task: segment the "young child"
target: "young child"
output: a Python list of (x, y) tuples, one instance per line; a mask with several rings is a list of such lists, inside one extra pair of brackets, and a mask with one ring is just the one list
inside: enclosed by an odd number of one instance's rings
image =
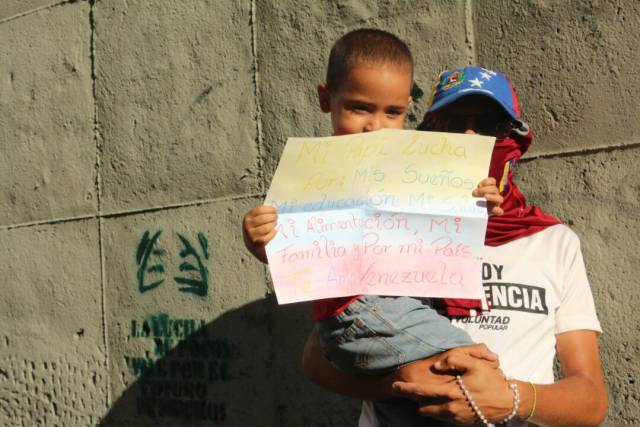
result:
[[(375, 375), (390, 371), (410, 362), (456, 347), (472, 343), (468, 335), (450, 324), (449, 320), (439, 314), (431, 307), (429, 299), (365, 295), (314, 301), (313, 310), (325, 354), (338, 368), (351, 373)], [(334, 136), (372, 131), (384, 128), (402, 129), (411, 100), (411, 90), (413, 82), (413, 58), (406, 44), (392, 34), (379, 30), (361, 29), (346, 34), (335, 43), (330, 53), (326, 81), (317, 86), (321, 111), (330, 113)], [(277, 216), (275, 208), (267, 206), (258, 206), (244, 215), (243, 230), (246, 246), (257, 258), (266, 263), (265, 245), (275, 236)], [(489, 203), (491, 213), (501, 214), (500, 204), (502, 200), (493, 178), (487, 178), (480, 183), (472, 194), (477, 197), (484, 197)], [(394, 425), (404, 425), (397, 410), (391, 410)], [(396, 401), (388, 401), (381, 405), (396, 405)]]

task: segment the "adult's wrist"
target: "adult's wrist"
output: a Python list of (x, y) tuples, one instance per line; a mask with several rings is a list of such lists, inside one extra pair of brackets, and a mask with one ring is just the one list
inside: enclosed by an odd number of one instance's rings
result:
[[(464, 377), (457, 375), (456, 381), (469, 405), (481, 423), (486, 426), (502, 425), (519, 416), (521, 409), (521, 401), (520, 388), (523, 383), (515, 380), (505, 378), (501, 378), (491, 387), (493, 391), (476, 394), (467, 388), (465, 384)], [(480, 402), (476, 402), (475, 397), (484, 394)]]
[(534, 388), (535, 386), (531, 383), (518, 380), (514, 380), (518, 385), (520, 393), (520, 405), (517, 411), (516, 416), (519, 418), (524, 420), (529, 419), (531, 414), (534, 407)]

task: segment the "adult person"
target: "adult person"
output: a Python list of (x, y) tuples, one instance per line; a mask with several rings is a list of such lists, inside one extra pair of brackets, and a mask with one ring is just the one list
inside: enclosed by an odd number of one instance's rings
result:
[[(346, 374), (334, 368), (326, 359), (318, 356), (318, 339), (313, 332), (305, 347), (303, 362), (305, 373), (311, 380), (332, 391), (363, 399), (384, 399), (394, 396), (403, 396), (417, 401), (416, 415), (416, 425), (439, 425), (440, 421), (469, 426), (480, 421), (485, 425), (509, 419), (507, 425), (588, 426), (599, 425), (605, 417), (608, 403), (597, 342), (601, 330), (586, 274), (578, 237), (567, 227), (541, 210), (528, 204), (513, 179), (513, 167), (532, 142), (532, 134), (521, 119), (517, 98), (510, 81), (502, 74), (477, 66), (443, 72), (438, 79), (431, 105), (419, 129), (496, 136), (489, 175), (498, 181), (504, 199), (502, 216), (489, 218), (483, 256), (483, 281), (491, 312), (478, 315), (467, 309), (467, 301), (460, 300), (458, 305), (447, 309), (453, 324), (467, 331), (474, 341), (486, 344), (456, 349), (403, 367), (391, 374), (380, 377), (360, 377)], [(365, 402), (360, 420), (360, 427), (394, 425), (375, 410), (375, 403)], [(501, 371), (482, 359), (487, 357), (487, 347), (499, 356)], [(553, 363), (556, 350), (563, 377), (554, 382)], [(503, 374), (515, 379), (507, 381)]]

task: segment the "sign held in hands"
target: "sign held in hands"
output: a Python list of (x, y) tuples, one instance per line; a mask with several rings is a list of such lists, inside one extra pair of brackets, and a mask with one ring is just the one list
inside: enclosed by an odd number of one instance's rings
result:
[(487, 177), (494, 138), (474, 135), (398, 130), (383, 130), (375, 132), (324, 138), (289, 138), (264, 203), (276, 207), (279, 215), (276, 237), (266, 247), (270, 270), (279, 304), (362, 294), (483, 299), (479, 256), (483, 246), (487, 220), (484, 200), (471, 197), (471, 192), (480, 181)]

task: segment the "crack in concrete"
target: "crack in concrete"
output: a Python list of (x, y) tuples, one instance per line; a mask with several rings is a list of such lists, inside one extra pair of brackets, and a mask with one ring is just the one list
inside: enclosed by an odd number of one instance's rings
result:
[(473, 0), (466, 0), (464, 5), (465, 17), (465, 39), (467, 50), (467, 65), (478, 65), (477, 53), (476, 50), (475, 29), (473, 19)]
[(107, 213), (102, 215), (102, 218), (109, 219), (141, 214), (150, 213), (166, 210), (172, 210), (187, 207), (194, 207), (213, 204), (228, 201), (233, 201), (261, 197), (263, 198), (267, 195), (263, 192), (250, 194), (225, 196), (211, 199), (203, 199), (184, 203), (172, 204), (161, 206), (116, 212)]
[(540, 159), (564, 158), (582, 155), (589, 155), (601, 153), (607, 153), (622, 150), (640, 148), (640, 143), (632, 143), (628, 144), (623, 144), (612, 146), (593, 147), (575, 150), (559, 152), (541, 153), (532, 155), (521, 159), (519, 163), (524, 163)]
[(96, 219), (98, 215), (82, 215), (80, 216), (69, 217), (61, 218), (57, 218), (46, 220), (34, 221), (22, 223), (0, 226), (0, 232), (4, 231), (8, 231), (16, 229), (27, 228), (43, 225), (49, 225), (60, 224), (70, 222), (78, 222), (87, 220)]
[(251, 0), (250, 22), (253, 66), (254, 76), (253, 74), (254, 94), (256, 105), (256, 110), (255, 115), (257, 136), (255, 141), (258, 155), (257, 164), (257, 177), (261, 191), (265, 191), (265, 179), (263, 167), (265, 162), (263, 158), (262, 147), (263, 147), (262, 110), (262, 100), (260, 88), (260, 81), (258, 67), (257, 27), (256, 23), (257, 17), (256, 0)]
[(267, 194), (264, 192), (230, 196), (225, 196), (209, 199), (204, 199), (188, 202), (164, 205), (145, 208), (135, 209), (92, 215), (86, 215), (71, 217), (34, 221), (23, 223), (0, 226), (0, 232), (23, 228), (27, 228), (44, 225), (51, 225), (97, 219), (110, 219), (136, 215), (156, 212), (164, 210), (172, 210), (187, 207), (193, 207), (213, 204), (221, 202), (260, 198), (263, 199)]
[(17, 19), (39, 12), (45, 10), (53, 8), (67, 4), (75, 3), (80, 0), (65, 0), (59, 2), (43, 6), (23, 12), (17, 14), (0, 20), (0, 24), (1, 24)]
[[(93, 125), (94, 141), (96, 149), (95, 171), (95, 181), (94, 186), (96, 194), (96, 200), (98, 223), (98, 241), (101, 282), (102, 329), (103, 333), (103, 343), (105, 351), (105, 368), (108, 373), (110, 365), (108, 335), (107, 312), (106, 289), (106, 270), (105, 263), (103, 230), (104, 226), (102, 215), (102, 191), (101, 168), (101, 151), (102, 151), (100, 130), (98, 116), (98, 111), (96, 85), (97, 76), (96, 71), (95, 40), (95, 10), (96, 0), (89, 0), (89, 20), (90, 32), (89, 55), (91, 71), (92, 96), (94, 105), (93, 118)], [(106, 408), (111, 407), (111, 385), (107, 381), (106, 388)]]
[[(193, 207), (213, 204), (221, 202), (260, 198), (262, 199), (266, 196), (266, 192), (262, 191), (261, 192), (238, 195), (225, 196), (208, 199), (204, 199), (188, 202), (149, 207), (147, 208), (133, 209), (94, 215), (83, 215), (79, 216), (36, 221), (0, 226), (0, 232), (45, 225), (51, 225), (97, 219), (110, 219), (142, 214), (158, 212), (164, 210), (172, 210), (187, 207)], [(520, 160), (520, 164), (542, 159), (562, 158), (611, 152), (630, 149), (640, 148), (640, 142), (614, 146), (596, 147), (570, 151), (550, 153), (542, 153), (525, 157)]]

